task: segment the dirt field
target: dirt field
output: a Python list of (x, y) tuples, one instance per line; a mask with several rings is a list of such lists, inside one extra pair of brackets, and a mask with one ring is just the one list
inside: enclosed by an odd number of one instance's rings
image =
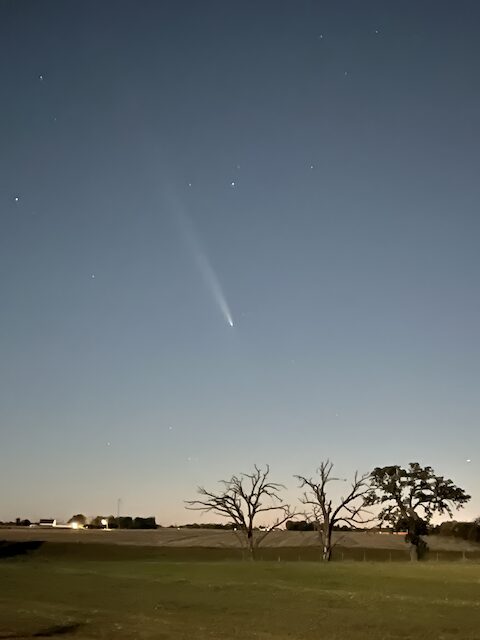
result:
[[(123, 545), (139, 545), (153, 547), (185, 547), (238, 548), (240, 543), (236, 533), (229, 531), (176, 529), (140, 530), (84, 530), (76, 531), (67, 529), (23, 528), (0, 528), (0, 540), (13, 541), (29, 541), (95, 543), (103, 543)], [(404, 550), (406, 545), (402, 536), (362, 532), (336, 533), (338, 545), (345, 548)], [(264, 541), (261, 547), (285, 548), (318, 546), (318, 536), (313, 532), (274, 531)], [(431, 551), (480, 551), (480, 545), (448, 537), (431, 536), (427, 539)]]

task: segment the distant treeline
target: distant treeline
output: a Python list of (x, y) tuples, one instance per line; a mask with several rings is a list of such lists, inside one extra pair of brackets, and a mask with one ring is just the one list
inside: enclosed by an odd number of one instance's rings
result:
[(154, 517), (140, 517), (122, 516), (118, 517), (110, 516), (97, 516), (90, 520), (84, 514), (76, 514), (69, 519), (68, 524), (82, 528), (99, 529), (104, 529), (108, 527), (110, 529), (154, 529), (159, 528)]
[[(108, 529), (156, 529), (162, 527), (156, 523), (155, 517), (137, 517), (125, 516), (117, 517), (111, 516), (107, 518), (103, 516), (97, 516), (89, 521), (84, 515), (78, 514), (69, 519), (69, 524), (76, 523), (82, 527), (94, 529), (101, 529), (107, 526), (103, 523), (108, 522)], [(447, 521), (429, 529), (429, 534), (452, 537), (480, 544), (480, 518), (472, 522)], [(183, 529), (230, 530), (235, 530), (235, 525), (231, 523), (190, 523), (182, 525), (169, 525), (168, 528)], [(288, 520), (285, 525), (287, 531), (316, 531), (316, 523), (303, 520)], [(28, 519), (16, 518), (15, 521), (0, 522), (0, 526), (9, 527), (15, 526), (28, 527), (33, 523)], [(353, 529), (347, 526), (334, 526), (335, 531), (353, 531), (359, 529)]]
[(199, 529), (222, 530), (233, 530), (235, 527), (233, 523), (224, 523), (226, 524), (218, 523), (190, 523), (182, 525), (171, 525), (167, 528), (174, 528)]
[(480, 542), (480, 518), (472, 522), (467, 522), (447, 521), (434, 528), (431, 532), (434, 534), (453, 537), (472, 542)]
[[(157, 529), (158, 527), (155, 517), (137, 517), (125, 516), (115, 517), (111, 516), (107, 518), (108, 528), (113, 529)], [(90, 524), (85, 526), (91, 528), (103, 528), (102, 521), (106, 519), (99, 516), (98, 516), (92, 520)]]
[[(303, 520), (297, 520), (299, 521), (292, 520), (288, 520), (285, 525), (287, 530), (292, 531), (315, 531), (317, 527), (315, 522), (311, 522)], [(349, 531), (354, 530), (347, 526), (334, 526), (333, 529), (335, 531)]]
[(29, 527), (32, 524), (30, 520), (26, 519), (16, 518), (16, 520), (14, 521), (5, 521), (7, 522), (0, 521), (0, 526), (8, 527), (17, 526)]

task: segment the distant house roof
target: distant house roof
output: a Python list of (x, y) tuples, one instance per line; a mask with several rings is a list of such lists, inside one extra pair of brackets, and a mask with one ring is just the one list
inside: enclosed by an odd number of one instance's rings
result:
[(39, 524), (45, 526), (55, 526), (56, 524), (56, 519), (52, 519), (48, 518), (50, 519), (40, 519)]

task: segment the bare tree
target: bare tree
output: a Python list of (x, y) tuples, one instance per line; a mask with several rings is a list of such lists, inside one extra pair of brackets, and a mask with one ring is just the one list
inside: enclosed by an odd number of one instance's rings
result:
[[(230, 519), (234, 525), (244, 546), (248, 549), (251, 558), (254, 559), (255, 550), (270, 532), (280, 526), (296, 514), (289, 506), (284, 503), (279, 495), (284, 486), (267, 480), (270, 470), (267, 464), (265, 471), (255, 465), (254, 471), (250, 474), (235, 475), (229, 480), (222, 480), (223, 489), (219, 492), (209, 491), (202, 487), (197, 488), (201, 498), (196, 500), (185, 501), (188, 509), (214, 513)], [(257, 518), (261, 513), (273, 512), (276, 516), (275, 521), (264, 531), (254, 533)]]
[(306, 517), (314, 521), (319, 535), (322, 548), (322, 557), (324, 561), (330, 561), (335, 544), (332, 539), (334, 527), (342, 522), (352, 528), (357, 528), (374, 518), (367, 518), (368, 513), (365, 509), (365, 499), (369, 489), (369, 474), (360, 475), (356, 472), (349, 493), (339, 499), (338, 505), (334, 506), (331, 499), (327, 495), (327, 487), (328, 483), (342, 480), (332, 476), (333, 464), (328, 459), (317, 469), (317, 478), (307, 478), (299, 475), (295, 476), (300, 482), (300, 487), (305, 489), (301, 501), (307, 508)]

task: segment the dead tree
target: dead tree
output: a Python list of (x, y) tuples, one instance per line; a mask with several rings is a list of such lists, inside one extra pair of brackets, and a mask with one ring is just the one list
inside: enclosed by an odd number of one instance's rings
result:
[[(280, 484), (268, 481), (269, 469), (267, 464), (265, 471), (255, 465), (252, 474), (233, 475), (230, 480), (222, 480), (223, 489), (219, 492), (209, 491), (202, 487), (197, 488), (201, 498), (185, 502), (188, 509), (214, 513), (230, 520), (240, 537), (242, 544), (248, 550), (251, 560), (255, 555), (255, 550), (270, 532), (279, 527), (296, 514), (289, 506), (284, 503), (279, 495), (284, 486)], [(270, 512), (276, 515), (275, 521), (264, 531), (254, 533), (258, 515)]]
[(365, 508), (365, 499), (369, 489), (369, 480), (370, 474), (360, 475), (356, 472), (349, 493), (339, 499), (338, 505), (334, 506), (327, 494), (327, 487), (328, 483), (342, 480), (331, 476), (333, 464), (328, 460), (322, 463), (317, 471), (317, 478), (307, 478), (299, 475), (295, 476), (300, 482), (300, 487), (305, 489), (301, 501), (307, 508), (306, 517), (313, 521), (318, 532), (322, 548), (322, 559), (330, 562), (334, 545), (333, 534), (334, 527), (342, 523), (352, 528), (358, 528), (374, 518), (367, 518), (368, 513)]

